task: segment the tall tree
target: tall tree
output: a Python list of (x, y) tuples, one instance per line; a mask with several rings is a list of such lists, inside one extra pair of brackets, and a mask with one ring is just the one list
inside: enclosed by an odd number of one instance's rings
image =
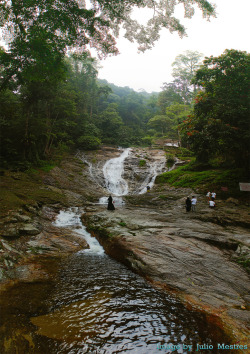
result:
[(196, 73), (194, 82), (203, 88), (196, 98), (193, 112), (183, 125), (184, 132), (188, 135), (188, 140), (197, 156), (199, 160), (206, 161), (210, 158), (218, 155), (229, 161), (235, 166), (240, 166), (249, 167), (250, 148), (249, 144), (250, 138), (249, 120), (250, 114), (250, 93), (249, 89), (250, 75), (250, 54), (244, 51), (230, 50), (226, 50), (221, 56), (206, 58), (202, 66)]
[(177, 89), (177, 91), (182, 97), (185, 104), (191, 103), (191, 101), (195, 93), (195, 86), (193, 86), (192, 80), (194, 77), (196, 71), (201, 64), (201, 60), (203, 56), (202, 54), (196, 51), (186, 51), (185, 53), (177, 56), (172, 64), (173, 70), (172, 75), (174, 78), (174, 83)]

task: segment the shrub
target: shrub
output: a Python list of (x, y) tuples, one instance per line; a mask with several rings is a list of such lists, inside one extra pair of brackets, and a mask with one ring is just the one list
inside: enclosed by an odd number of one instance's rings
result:
[(98, 138), (94, 136), (81, 136), (77, 141), (77, 147), (84, 150), (94, 150), (99, 148), (101, 144), (101, 140)]
[(140, 160), (139, 162), (139, 166), (142, 167), (144, 167), (146, 165), (146, 161), (144, 160)]
[(142, 140), (142, 144), (145, 144), (147, 146), (151, 146), (152, 145), (153, 137), (149, 136), (146, 136), (141, 139)]

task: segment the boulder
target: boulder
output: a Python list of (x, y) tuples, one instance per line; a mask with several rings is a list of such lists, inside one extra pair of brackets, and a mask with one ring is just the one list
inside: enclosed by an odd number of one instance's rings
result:
[(19, 233), (21, 235), (36, 235), (40, 233), (42, 231), (37, 227), (32, 224), (26, 224), (21, 227), (20, 226)]

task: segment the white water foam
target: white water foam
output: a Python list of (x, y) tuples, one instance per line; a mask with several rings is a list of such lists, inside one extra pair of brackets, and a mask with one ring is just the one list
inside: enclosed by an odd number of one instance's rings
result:
[(123, 168), (124, 161), (128, 156), (131, 150), (132, 149), (128, 148), (123, 151), (123, 152), (119, 157), (108, 160), (105, 164), (103, 168), (103, 172), (105, 180), (106, 187), (109, 192), (114, 195), (119, 196), (126, 195), (128, 192), (128, 183), (122, 178), (122, 174), (124, 170), (124, 166)]
[(151, 189), (153, 187), (155, 180), (158, 174), (162, 172), (165, 167), (165, 158), (162, 160), (153, 162), (150, 166), (150, 169), (147, 177), (143, 182), (139, 190), (138, 194), (143, 194), (147, 192), (147, 187), (148, 185)]
[(81, 221), (80, 216), (82, 213), (79, 209), (80, 208), (71, 208), (69, 209), (60, 211), (54, 223), (55, 226), (60, 227), (69, 227), (85, 239), (89, 246), (89, 249), (84, 250), (83, 252), (94, 254), (103, 255), (104, 251), (103, 247), (99, 244), (98, 240), (90, 235), (87, 231), (85, 226), (83, 225)]
[[(117, 196), (119, 197), (114, 196), (116, 197), (112, 197), (114, 205), (115, 206), (120, 206), (125, 205), (125, 203), (123, 199), (122, 198), (122, 197)], [(102, 197), (99, 199), (99, 203), (97, 204), (106, 205), (108, 204), (108, 197)]]

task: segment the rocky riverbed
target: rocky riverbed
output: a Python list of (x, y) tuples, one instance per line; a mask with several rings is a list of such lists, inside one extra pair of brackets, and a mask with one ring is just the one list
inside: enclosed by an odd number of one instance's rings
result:
[[(117, 205), (115, 212), (106, 211), (106, 206), (98, 204), (99, 197), (108, 196), (102, 174), (102, 167), (107, 160), (120, 154), (118, 149), (106, 148), (96, 152), (86, 153), (64, 159), (61, 165), (38, 177), (34, 175), (27, 176), (20, 173), (5, 174), (2, 179), (2, 188), (10, 193), (14, 201), (11, 205), (5, 198), (1, 214), (0, 259), (0, 289), (4, 290), (16, 282), (29, 282), (48, 279), (54, 274), (43, 262), (44, 258), (66, 257), (69, 253), (88, 247), (84, 240), (67, 228), (58, 228), (52, 223), (61, 208), (76, 207), (82, 208), (84, 224), (88, 227), (89, 231), (99, 239), (108, 254), (129, 266), (133, 270), (141, 274), (155, 285), (173, 293), (189, 306), (205, 312), (235, 338), (246, 344), (249, 333), (249, 294), (250, 286), (248, 273), (243, 266), (249, 256), (250, 207), (231, 198), (224, 200), (217, 200), (216, 210), (209, 209), (205, 197), (193, 190), (173, 188), (167, 185), (155, 185), (149, 193), (137, 194), (143, 184), (148, 184), (147, 174), (150, 167), (162, 159), (164, 154), (161, 150), (134, 149), (126, 161), (124, 175), (129, 181), (129, 196), (123, 197), (125, 204)], [(196, 212), (185, 213), (185, 198), (193, 194), (197, 195), (198, 203)]]

